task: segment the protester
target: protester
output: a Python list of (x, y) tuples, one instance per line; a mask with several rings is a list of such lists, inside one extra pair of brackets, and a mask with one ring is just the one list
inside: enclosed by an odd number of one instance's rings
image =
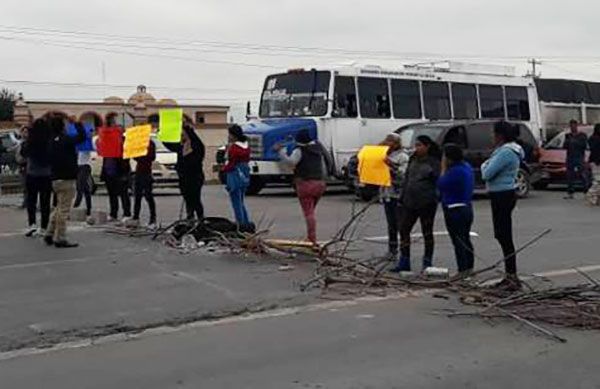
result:
[(53, 244), (58, 248), (65, 248), (78, 247), (77, 243), (69, 242), (66, 235), (67, 227), (67, 222), (71, 206), (75, 193), (75, 186), (77, 175), (77, 156), (76, 145), (84, 141), (86, 137), (86, 135), (83, 125), (79, 122), (75, 122), (75, 118), (70, 118), (69, 121), (74, 124), (77, 131), (76, 136), (68, 136), (66, 130), (63, 119), (59, 117), (51, 117), (49, 121), (52, 137), (50, 141), (50, 160), (52, 176), (52, 187), (57, 200), (57, 204), (50, 217), (50, 225), (43, 240), (49, 245)]
[(445, 221), (454, 249), (459, 278), (465, 278), (471, 275), (474, 267), (474, 250), (470, 235), (474, 217), (472, 203), (474, 187), (474, 175), (472, 166), (464, 160), (463, 150), (457, 144), (447, 144), (444, 148), (442, 163), (442, 174), (438, 181), (438, 187), (441, 198)]
[(588, 140), (590, 151), (589, 162), (591, 170), (593, 183), (589, 190), (587, 195), (588, 201), (591, 205), (600, 205), (600, 124), (596, 124), (592, 135)]
[(402, 143), (400, 135), (393, 133), (388, 135), (381, 145), (389, 147), (385, 161), (389, 167), (391, 178), (391, 187), (380, 187), (380, 198), (383, 205), (387, 223), (388, 233), (388, 252), (387, 256), (390, 260), (394, 260), (398, 257), (399, 238), (398, 240), (401, 217), (401, 208), (399, 202), (401, 195), (404, 176), (408, 165), (409, 157), (402, 147)]
[(149, 140), (148, 151), (145, 156), (134, 158), (137, 161), (134, 180), (134, 208), (133, 225), (138, 227), (140, 215), (142, 198), (145, 198), (148, 205), (150, 215), (148, 225), (148, 229), (156, 229), (156, 206), (153, 194), (153, 184), (152, 167), (153, 163), (156, 159), (156, 147), (153, 141)]
[(20, 141), (18, 145), (16, 150), (15, 157), (21, 181), (21, 185), (23, 189), (22, 198), (21, 209), (27, 209), (27, 200), (28, 196), (27, 187), (27, 159), (22, 157), (20, 151), (23, 141), (27, 138), (29, 129), (27, 126), (23, 126), (20, 128), (19, 135)]
[(103, 160), (101, 174), (100, 178), (105, 184), (108, 193), (109, 201), (109, 215), (108, 222), (113, 223), (118, 221), (119, 204), (120, 199), (123, 210), (122, 224), (129, 223), (131, 216), (131, 202), (129, 192), (129, 186), (131, 170), (130, 161), (119, 157), (105, 157)]
[(420, 221), (425, 246), (425, 250), (422, 262), (422, 270), (432, 266), (434, 250), (434, 237), (433, 230), (438, 201), (438, 196), (436, 184), (440, 173), (440, 165), (441, 153), (438, 145), (430, 137), (422, 135), (417, 137), (415, 144), (415, 151), (409, 162), (403, 185), (401, 201), (402, 211), (402, 219), (400, 225), (401, 242), (400, 246), (401, 256), (393, 272), (411, 271), (411, 256), (410, 251), (412, 230), (417, 221)]
[(236, 221), (240, 231), (254, 232), (255, 227), (251, 221), (245, 203), (245, 193), (249, 185), (250, 179), (250, 170), (248, 164), (250, 160), (251, 152), (249, 145), (241, 127), (237, 125), (233, 125), (228, 129), (229, 137), (229, 145), (227, 149), (227, 162), (222, 170), (226, 176), (226, 188), (229, 194)]
[(325, 180), (331, 171), (332, 167), (330, 156), (321, 143), (311, 138), (308, 130), (301, 130), (296, 136), (296, 145), (290, 156), (282, 144), (275, 145), (275, 150), (279, 153), (280, 161), (294, 169), (294, 183), (301, 207), (305, 218), (307, 231), (307, 241), (318, 247), (317, 233), (316, 206), (326, 190), (326, 184)]
[(73, 207), (78, 209), (84, 199), (85, 200), (86, 210), (86, 222), (90, 224), (94, 223), (91, 216), (92, 206), (92, 180), (91, 176), (92, 172), (91, 167), (91, 151), (78, 151), (78, 170), (76, 186), (77, 191)]
[(171, 151), (177, 153), (177, 161), (176, 168), (179, 180), (179, 187), (186, 206), (187, 219), (192, 220), (196, 217), (200, 220), (204, 220), (204, 209), (201, 198), (202, 189), (205, 179), (203, 168), (203, 163), (205, 156), (205, 146), (190, 123), (184, 123), (183, 129), (180, 143), (164, 143), (165, 147)]
[(483, 163), (481, 168), (483, 181), (485, 181), (491, 202), (492, 215), (495, 237), (502, 249), (505, 262), (505, 277), (497, 286), (511, 290), (520, 290), (521, 284), (517, 274), (517, 261), (513, 237), (513, 231), (512, 214), (517, 202), (516, 188), (518, 171), (525, 156), (523, 149), (515, 142), (519, 136), (519, 128), (504, 121), (495, 123), (494, 130), (496, 148), (489, 159)]
[[(38, 119), (34, 122), (32, 127), (23, 133), (23, 139), (20, 147), (19, 154), (25, 162), (26, 170), (25, 188), (27, 195), (26, 201), (28, 218), (28, 226), (25, 236), (30, 237), (37, 233), (40, 236), (44, 236), (48, 227), (50, 214), (50, 206), (52, 189), (50, 157), (50, 131), (46, 119)], [(40, 205), (41, 223), (38, 231), (36, 224), (36, 220), (38, 197)]]
[(563, 148), (567, 150), (566, 160), (568, 187), (568, 193), (565, 199), (574, 199), (575, 187), (578, 178), (582, 180), (585, 192), (589, 189), (588, 176), (585, 170), (585, 155), (588, 143), (586, 134), (578, 130), (578, 122), (575, 120), (570, 120), (570, 132), (566, 134)]

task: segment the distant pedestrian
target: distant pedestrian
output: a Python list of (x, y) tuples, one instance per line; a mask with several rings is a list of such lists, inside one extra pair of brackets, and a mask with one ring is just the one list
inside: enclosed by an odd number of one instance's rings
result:
[(399, 246), (399, 236), (401, 216), (401, 207), (399, 201), (401, 196), (404, 177), (408, 166), (409, 156), (403, 149), (400, 135), (393, 133), (387, 136), (382, 145), (389, 147), (385, 162), (389, 167), (391, 178), (391, 187), (380, 187), (380, 199), (383, 205), (386, 218), (388, 233), (388, 252), (387, 257), (391, 260), (397, 259)]
[(250, 161), (251, 151), (249, 145), (241, 127), (237, 125), (232, 125), (229, 129), (229, 144), (227, 148), (227, 162), (223, 168), (223, 172), (226, 176), (226, 188), (229, 194), (231, 203), (239, 230), (243, 232), (252, 232), (256, 229), (250, 218), (249, 213), (245, 204), (245, 194), (250, 182), (250, 169), (248, 164)]
[[(44, 236), (48, 227), (50, 215), (51, 194), (52, 192), (50, 145), (51, 134), (49, 126), (46, 119), (36, 119), (33, 124), (32, 127), (23, 133), (23, 139), (19, 149), (20, 156), (24, 159), (26, 168), (26, 183), (25, 187), (27, 195), (27, 201), (28, 226), (25, 236), (30, 237), (37, 233), (40, 236)], [(38, 199), (39, 199), (41, 218), (41, 223), (38, 230), (36, 223), (36, 219)]]
[(566, 134), (563, 148), (567, 150), (566, 161), (568, 188), (568, 193), (565, 199), (573, 199), (574, 197), (575, 189), (578, 179), (583, 182), (584, 191), (589, 190), (588, 174), (585, 169), (585, 155), (588, 143), (586, 134), (579, 131), (579, 123), (575, 120), (570, 120), (570, 132)]
[(446, 144), (444, 150), (442, 165), (442, 174), (438, 181), (438, 187), (441, 197), (445, 221), (454, 249), (458, 272), (458, 277), (465, 278), (471, 275), (474, 267), (474, 250), (470, 235), (474, 217), (472, 202), (474, 187), (474, 175), (472, 166), (464, 160), (463, 150), (457, 144)]
[(521, 286), (517, 273), (517, 260), (513, 238), (513, 229), (512, 214), (517, 202), (517, 176), (522, 162), (525, 157), (523, 149), (516, 142), (519, 136), (519, 128), (504, 121), (495, 123), (494, 130), (496, 148), (489, 159), (482, 164), (481, 170), (483, 179), (486, 183), (491, 202), (493, 224), (495, 237), (501, 246), (505, 261), (505, 277), (497, 286), (511, 290), (518, 290)]
[(289, 155), (283, 145), (279, 144), (275, 145), (275, 150), (279, 153), (280, 161), (294, 169), (294, 183), (300, 204), (306, 221), (307, 239), (315, 248), (318, 247), (317, 232), (316, 207), (326, 190), (326, 184), (325, 180), (331, 172), (332, 166), (330, 156), (322, 144), (317, 140), (312, 138), (307, 130), (302, 130), (295, 136), (296, 145), (291, 154)]
[(50, 219), (50, 224), (44, 238), (46, 243), (50, 245), (54, 244), (58, 248), (65, 248), (78, 247), (77, 243), (69, 242), (66, 235), (67, 229), (67, 222), (72, 202), (75, 195), (75, 190), (78, 167), (77, 166), (77, 156), (76, 145), (84, 141), (86, 137), (85, 129), (80, 122), (75, 122), (75, 118), (70, 118), (69, 121), (74, 124), (77, 131), (76, 135), (72, 137), (67, 135), (65, 125), (63, 119), (59, 117), (51, 117), (49, 122), (52, 133), (52, 138), (50, 142), (50, 156), (52, 175), (52, 186), (57, 200), (57, 204), (52, 213)]
[(133, 225), (137, 227), (139, 225), (142, 197), (146, 200), (149, 210), (149, 217), (148, 228), (152, 230), (156, 229), (156, 206), (153, 194), (153, 182), (152, 167), (153, 163), (156, 159), (156, 147), (153, 141), (149, 140), (148, 151), (146, 155), (141, 157), (135, 158), (136, 163), (136, 167), (134, 179), (134, 204)]
[(85, 200), (86, 212), (86, 222), (91, 225), (93, 222), (91, 215), (92, 209), (92, 184), (91, 155), (91, 151), (78, 151), (78, 170), (76, 186), (77, 191), (73, 207), (78, 209), (84, 199)]
[(192, 221), (196, 217), (200, 220), (204, 220), (204, 209), (201, 197), (202, 189), (205, 181), (205, 177), (203, 169), (203, 164), (205, 156), (205, 147), (202, 141), (196, 133), (191, 123), (184, 123), (183, 129), (180, 143), (164, 143), (165, 147), (171, 151), (177, 153), (177, 161), (176, 168), (178, 175), (180, 191), (184, 199), (186, 209), (187, 219)]
[(592, 135), (588, 140), (590, 151), (589, 164), (590, 164), (592, 179), (593, 183), (587, 194), (588, 202), (592, 205), (600, 206), (600, 124), (596, 124)]
[(21, 182), (21, 187), (23, 188), (21, 208), (23, 209), (27, 209), (27, 198), (28, 198), (26, 181), (27, 175), (27, 159), (21, 157), (20, 151), (22, 143), (26, 139), (28, 135), (29, 127), (25, 126), (21, 126), (19, 133), (19, 143), (17, 146), (15, 156), (16, 163), (18, 167), (18, 171), (20, 176)]
[(400, 258), (393, 272), (411, 271), (411, 232), (416, 223), (420, 221), (425, 247), (425, 251), (422, 260), (422, 271), (432, 266), (434, 251), (434, 222), (438, 204), (437, 180), (440, 174), (441, 152), (438, 145), (428, 136), (423, 135), (416, 138), (415, 145), (415, 150), (409, 162), (404, 181), (401, 199), (402, 213), (402, 218), (400, 226), (401, 241), (400, 248)]

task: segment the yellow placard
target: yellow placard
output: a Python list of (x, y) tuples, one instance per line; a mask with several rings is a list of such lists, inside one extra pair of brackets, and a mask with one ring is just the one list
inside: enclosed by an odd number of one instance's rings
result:
[(128, 159), (146, 156), (147, 155), (152, 127), (151, 125), (142, 125), (128, 128), (125, 133), (125, 139), (123, 151), (123, 158)]
[(360, 183), (387, 187), (391, 186), (391, 175), (389, 166), (385, 162), (389, 148), (388, 146), (377, 146), (367, 145), (362, 148), (358, 155), (359, 163), (358, 171)]
[(181, 141), (181, 137), (183, 122), (183, 109), (164, 109), (159, 111), (159, 140), (168, 143), (177, 143)]

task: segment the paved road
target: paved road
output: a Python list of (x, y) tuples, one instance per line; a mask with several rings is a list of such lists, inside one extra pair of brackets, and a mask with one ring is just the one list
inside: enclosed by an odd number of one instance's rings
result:
[[(595, 363), (591, 346), (596, 334), (570, 333), (570, 344), (555, 349), (540, 366), (523, 363), (548, 347), (545, 341), (514, 332), (512, 326), (493, 328), (471, 322), (448, 320), (429, 315), (429, 305), (423, 299), (384, 303), (375, 316), (384, 320), (352, 320), (345, 325), (346, 316), (328, 311), (290, 316), (275, 329), (271, 324), (280, 320), (266, 319), (244, 324), (215, 326), (191, 332), (148, 339), (157, 353), (145, 349), (145, 341), (122, 344), (0, 362), (0, 375), (16, 379), (24, 368), (32, 381), (11, 387), (37, 387), (34, 379), (56, 379), (58, 387), (72, 374), (114, 371), (114, 378), (98, 378), (99, 387), (128, 387), (115, 383), (137, 378), (138, 365), (144, 378), (170, 388), (179, 381), (197, 388), (200, 377), (214, 377), (214, 387), (304, 387), (324, 382), (331, 387), (374, 387), (393, 387), (392, 380), (411, 383), (412, 387), (436, 387), (435, 370), (458, 388), (470, 377), (445, 371), (437, 355), (452, 359), (451, 364), (474, 372), (476, 387), (486, 387), (485, 377), (495, 380), (514, 371), (559, 371), (553, 366), (580, 366), (584, 379), (590, 375), (586, 366)], [(40, 242), (22, 237), (19, 231), (24, 219), (22, 211), (0, 207), (0, 351), (16, 350), (166, 325), (170, 326), (245, 312), (311, 305), (320, 302), (316, 291), (301, 294), (297, 283), (311, 276), (312, 263), (294, 262), (293, 272), (279, 272), (280, 261), (252, 258), (237, 258), (226, 255), (183, 256), (149, 240), (113, 236), (94, 229), (80, 228), (71, 235), (83, 245), (78, 249), (61, 251), (44, 247)], [(524, 243), (548, 227), (554, 232), (519, 257), (523, 273), (541, 272), (559, 275), (575, 266), (589, 266), (592, 271), (598, 270), (597, 234), (599, 210), (589, 208), (579, 201), (565, 202), (560, 192), (538, 192), (520, 204), (516, 216), (517, 242)], [(271, 225), (273, 237), (300, 238), (305, 230), (298, 205), (291, 192), (278, 190), (248, 200), (255, 219)], [(355, 205), (348, 194), (340, 192), (327, 196), (319, 206), (319, 236), (328, 238), (347, 220)], [(476, 202), (475, 245), (480, 258), (478, 267), (495, 261), (501, 254), (492, 237), (489, 203), (484, 198)], [(374, 206), (367, 214), (358, 235), (362, 237), (385, 236), (382, 210)], [(209, 187), (204, 195), (208, 215), (229, 215), (229, 206), (221, 188)], [(181, 204), (177, 196), (164, 196), (159, 198), (159, 215), (165, 223), (176, 218)], [(436, 248), (436, 263), (453, 268), (451, 247), (446, 237), (438, 238)], [(366, 322), (365, 343), (345, 342), (343, 327)], [(362, 242), (355, 255), (368, 256), (384, 254), (385, 245)], [(274, 343), (294, 351), (287, 360), (277, 351), (259, 346)], [(467, 360), (486, 360), (486, 352), (492, 352), (489, 366), (469, 366)], [(386, 346), (386, 339), (401, 339), (397, 347)], [(439, 214), (435, 230), (443, 232), (443, 222)], [(228, 338), (223, 343), (211, 342), (212, 336)], [(96, 197), (97, 206), (104, 207), (106, 197)], [(573, 283), (577, 278), (571, 274), (560, 281)], [(422, 249), (415, 245), (415, 266)], [(116, 361), (99, 368), (99, 360)], [(480, 339), (490, 339), (489, 350)], [(379, 346), (369, 353), (369, 342)], [(469, 327), (474, 329), (473, 338), (467, 336)], [(572, 351), (581, 346), (581, 357)], [(430, 368), (427, 362), (431, 357), (436, 361)], [(296, 367), (303, 373), (293, 378)], [(367, 373), (357, 368), (364, 363)], [(171, 365), (161, 358), (173, 358)], [(175, 351), (189, 343), (181, 353)], [(252, 350), (252, 357), (243, 351)]]
[(231, 322), (221, 322), (168, 334), (148, 336), (141, 339), (17, 358), (0, 363), (0, 373), (3, 388), (87, 389), (122, 388), (162, 389), (173, 388), (315, 389), (402, 388), (506, 388), (587, 389), (600, 388), (600, 362), (598, 351), (600, 333), (561, 331), (570, 341), (566, 344), (557, 344), (510, 323), (491, 326), (474, 319), (452, 319), (431, 315), (432, 310), (449, 305), (427, 297), (420, 297), (378, 302), (363, 302), (346, 306), (331, 303), (316, 310), (303, 312), (279, 312), (270, 316)]

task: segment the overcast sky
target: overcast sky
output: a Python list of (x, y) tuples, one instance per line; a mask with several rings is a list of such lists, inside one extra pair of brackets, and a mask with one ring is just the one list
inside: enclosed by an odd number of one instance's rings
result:
[[(257, 100), (265, 76), (278, 70), (307, 65), (341, 63), (353, 60), (390, 66), (397, 64), (445, 58), (481, 63), (516, 65), (523, 75), (527, 70), (526, 57), (540, 57), (544, 62), (541, 68), (543, 77), (566, 77), (600, 81), (599, 18), (600, 2), (585, 0), (499, 0), (391, 0), (387, 1), (313, 0), (201, 0), (1, 0), (0, 5), (0, 80), (21, 80), (49, 82), (103, 83), (103, 64), (108, 85), (146, 85), (157, 98), (170, 97), (186, 102), (196, 101), (231, 104), (234, 117), (240, 120), (244, 100)], [(27, 99), (62, 99), (97, 100), (106, 95), (129, 96), (134, 90), (118, 87), (61, 87), (53, 85), (9, 84), (0, 81), (0, 85), (23, 92)], [(153, 89), (152, 86), (171, 87), (175, 89)]]

